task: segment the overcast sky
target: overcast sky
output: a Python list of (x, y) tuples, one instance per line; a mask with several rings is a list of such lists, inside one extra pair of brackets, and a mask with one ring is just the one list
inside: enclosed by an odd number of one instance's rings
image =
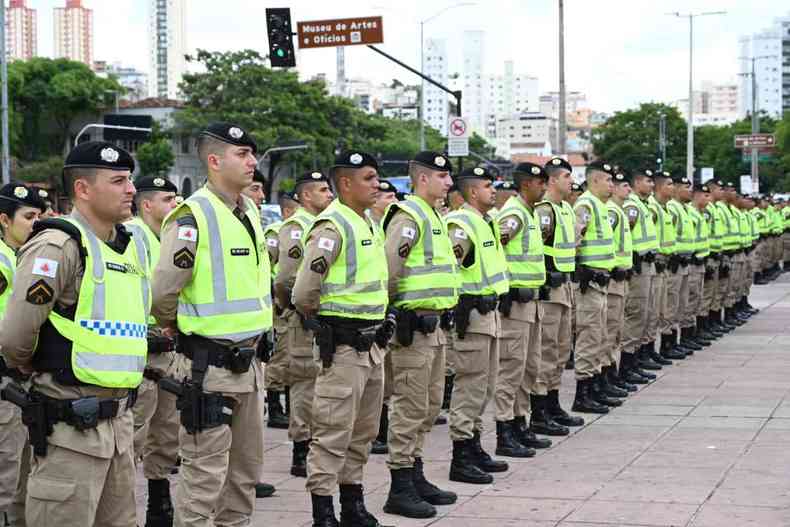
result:
[[(728, 15), (695, 18), (695, 86), (706, 80), (721, 82), (737, 80), (738, 36), (767, 28), (775, 17), (790, 14), (788, 0), (566, 0), (566, 69), (567, 89), (585, 91), (592, 108), (602, 111), (623, 110), (645, 101), (670, 101), (687, 96), (688, 87), (688, 20), (665, 15), (671, 11), (728, 11)], [(281, 2), (254, 0), (187, 0), (189, 49), (228, 50), (250, 48), (266, 53), (267, 44), (264, 13), (266, 7), (291, 7), (294, 24), (298, 21), (376, 15), (384, 16), (384, 50), (415, 66), (419, 66), (419, 22), (458, 2), (443, 0), (293, 0)], [(463, 30), (485, 30), (486, 73), (502, 72), (504, 60), (514, 60), (516, 72), (538, 76), (541, 91), (557, 90), (558, 80), (557, 0), (478, 0), (475, 5), (453, 8), (425, 25), (425, 37), (446, 38), (451, 72), (460, 72)], [(147, 71), (147, 11), (150, 0), (84, 0), (84, 5), (94, 9), (95, 40), (94, 47), (96, 60), (118, 61)], [(417, 83), (416, 78), (365, 47), (351, 46), (346, 49), (347, 78), (364, 77), (388, 82), (396, 77), (407, 83)], [(66, 0), (28, 0), (28, 6), (39, 9), (39, 55), (53, 55), (52, 7), (63, 5)], [(332, 80), (335, 76), (335, 53), (333, 49), (301, 51), (297, 57), (299, 70), (309, 75), (324, 72)]]

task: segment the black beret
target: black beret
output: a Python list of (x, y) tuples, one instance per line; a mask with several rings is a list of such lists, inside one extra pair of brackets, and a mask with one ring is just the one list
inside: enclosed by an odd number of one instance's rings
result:
[(652, 179), (656, 174), (656, 171), (655, 171), (651, 169), (643, 169), (638, 172), (638, 174), (639, 174)]
[(376, 160), (372, 155), (356, 150), (350, 150), (341, 153), (335, 157), (335, 163), (332, 168), (354, 168), (371, 167), (378, 170), (378, 164)]
[(390, 182), (382, 178), (379, 182), (379, 191), (389, 193), (397, 193), (396, 187)]
[(735, 190), (735, 188), (732, 182), (727, 182), (725, 186), (726, 189), (729, 190)]
[(514, 183), (509, 181), (499, 181), (494, 184), (494, 185), (497, 190), (508, 191), (517, 191), (516, 187)]
[[(537, 177), (548, 180), (548, 174), (546, 170), (542, 167), (540, 165), (528, 162), (522, 162), (517, 165), (514, 170), (514, 173), (521, 174), (532, 177)], [(554, 159), (560, 159), (559, 157)]]
[(134, 181), (134, 185), (138, 193), (139, 192), (150, 191), (177, 192), (177, 187), (169, 179), (158, 176), (147, 176), (145, 177), (141, 177)]
[(209, 136), (226, 143), (237, 146), (246, 146), (252, 148), (253, 153), (257, 153), (257, 145), (249, 134), (239, 126), (225, 122), (216, 122), (207, 126), (199, 135)]
[(653, 173), (653, 178), (661, 178), (673, 180), (672, 174), (669, 171), (655, 170)]
[(623, 169), (618, 169), (613, 178), (614, 183), (617, 184), (632, 183), (632, 178), (629, 172)]
[(596, 160), (589, 164), (587, 168), (589, 170), (594, 170), (603, 172), (613, 176), (615, 175), (615, 171), (613, 165), (607, 162), (600, 160)]
[(256, 182), (264, 184), (266, 183), (265, 177), (263, 173), (257, 167), (254, 169), (253, 182)]
[(444, 154), (431, 151), (422, 151), (415, 156), (412, 161), (433, 170), (440, 171), (445, 171), (452, 172), (453, 170), (452, 164), (449, 158)]
[(291, 192), (284, 191), (279, 193), (278, 198), (278, 202), (282, 202), (288, 200), (293, 201), (298, 203), (298, 200), (295, 194)]
[(64, 169), (71, 168), (91, 168), (117, 170), (126, 170), (133, 172), (135, 168), (135, 162), (131, 154), (122, 148), (118, 147), (112, 143), (101, 141), (88, 141), (79, 144), (72, 149), (67, 156), (64, 165)]
[(14, 202), (22, 206), (37, 208), (43, 212), (47, 209), (46, 205), (44, 201), (44, 197), (40, 196), (39, 192), (43, 190), (20, 183), (16, 183), (12, 182), (5, 185), (0, 189), (0, 200), (7, 202)]
[(459, 181), (465, 179), (486, 179), (492, 182), (494, 181), (494, 177), (492, 173), (486, 168), (481, 166), (481, 167), (468, 168), (464, 170), (457, 176), (456, 180)]
[(707, 184), (712, 185), (714, 185), (720, 187), (724, 187), (725, 183), (721, 180), (712, 180)]
[(547, 162), (544, 167), (547, 172), (550, 172), (559, 169), (563, 169), (571, 172), (573, 171), (572, 167), (568, 161), (562, 158), (558, 157), (554, 157)]
[(583, 189), (581, 184), (573, 182), (571, 186), (571, 191), (574, 192), (583, 192)]
[(693, 191), (696, 192), (701, 192), (706, 193), (710, 192), (710, 187), (706, 184), (694, 184), (693, 187)]
[(49, 200), (49, 192), (46, 190), (42, 188), (35, 187), (31, 187), (38, 195), (42, 200)]
[(320, 182), (329, 182), (328, 178), (320, 171), (309, 171), (301, 174), (296, 180), (294, 190), (298, 189), (299, 186), (307, 183)]
[(675, 184), (689, 185), (691, 183), (688, 178), (684, 175), (678, 175), (672, 178), (672, 179)]

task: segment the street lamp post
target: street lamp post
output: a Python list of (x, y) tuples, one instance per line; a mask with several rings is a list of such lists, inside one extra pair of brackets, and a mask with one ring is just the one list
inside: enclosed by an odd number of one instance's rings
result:
[[(755, 65), (757, 60), (766, 59), (775, 59), (777, 55), (764, 55), (753, 57), (739, 57), (743, 60), (751, 60), (751, 71), (738, 74), (744, 76), (751, 76), (751, 133), (755, 134), (759, 133), (760, 129), (758, 107), (756, 69)], [(758, 188), (759, 174), (759, 148), (751, 148), (751, 168), (752, 188), (755, 192)]]
[(2, 77), (0, 83), (0, 109), (1, 117), (2, 151), (1, 157), (2, 159), (2, 182), (6, 183), (10, 182), (10, 148), (9, 143), (10, 137), (9, 133), (8, 96), (8, 76), (7, 67), (5, 15), (5, 0), (0, 0), (0, 76)]
[(702, 16), (721, 15), (726, 14), (726, 11), (712, 11), (714, 12), (687, 13), (673, 12), (667, 14), (681, 18), (688, 18), (689, 22), (689, 92), (688, 97), (689, 105), (688, 109), (687, 138), (687, 176), (690, 181), (693, 177), (694, 165), (694, 147), (693, 143), (694, 139), (693, 118), (693, 22), (694, 18)]

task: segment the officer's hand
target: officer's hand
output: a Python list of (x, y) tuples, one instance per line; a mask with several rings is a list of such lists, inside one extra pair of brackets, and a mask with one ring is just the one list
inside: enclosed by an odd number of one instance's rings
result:
[(396, 312), (394, 309), (390, 309), (383, 323), (378, 330), (376, 334), (376, 343), (381, 348), (386, 347), (394, 335), (396, 330)]
[(171, 325), (161, 327), (162, 335), (168, 338), (172, 339), (176, 337), (178, 333), (177, 329), (174, 323)]

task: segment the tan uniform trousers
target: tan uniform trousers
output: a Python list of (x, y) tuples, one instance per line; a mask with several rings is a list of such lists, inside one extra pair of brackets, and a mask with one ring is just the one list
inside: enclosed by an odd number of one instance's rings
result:
[[(195, 434), (188, 434), (183, 426), (179, 426), (179, 442), (182, 461), (179, 480), (176, 491), (174, 523), (176, 527), (199, 527), (248, 525), (254, 508), (255, 486), (261, 476), (263, 461), (263, 422), (264, 400), (263, 393), (257, 389), (251, 392), (241, 393), (220, 392), (235, 401), (231, 424), (204, 430)], [(252, 361), (257, 380), (262, 375), (260, 361)], [(186, 368), (189, 361), (185, 361)]]
[(629, 280), (624, 310), (624, 325), (621, 351), (627, 353), (636, 353), (641, 346), (650, 342), (649, 330), (649, 317), (655, 314), (650, 312), (649, 307), (651, 291), (655, 277), (655, 264), (643, 262), (641, 274), (634, 273)]
[(388, 436), (389, 456), (388, 465), (390, 469), (412, 468), (416, 457), (422, 458), (425, 440), (440, 412), (444, 386), (445, 360), (445, 342), (444, 333), (438, 326), (434, 333), (426, 335), (418, 331), (414, 332), (412, 345), (406, 347), (400, 346), (395, 340), (391, 342), (388, 356), (391, 360), (393, 377), (392, 390), (389, 405), (389, 425)]
[(286, 344), (286, 352), (289, 358), (288, 377), (290, 384), (290, 407), (288, 436), (291, 441), (298, 442), (310, 440), (312, 433), (312, 412), (316, 378), (320, 369), (319, 363), (315, 359), (312, 352), (313, 338), (312, 332), (303, 328), (301, 323), (301, 319), (296, 311), (291, 310), (286, 314), (287, 326), (284, 336)]
[[(99, 423), (99, 427), (89, 432), (102, 446), (97, 450), (93, 448), (96, 442), (88, 441), (92, 445), (86, 448), (86, 442), (81, 436), (85, 434), (64, 423), (55, 424), (55, 432), (50, 438), (46, 457), (32, 457), (27, 493), (26, 510), (27, 525), (38, 527), (80, 527), (91, 526), (136, 527), (135, 470), (133, 454), (133, 416), (131, 410), (127, 410), (118, 417)], [(100, 450), (102, 455), (96, 455)], [(84, 451), (91, 450), (92, 454)]]
[(602, 287), (596, 284), (590, 284), (583, 294), (578, 285), (574, 283), (574, 299), (576, 307), (576, 324), (577, 332), (575, 350), (575, 372), (577, 380), (588, 379), (600, 373), (607, 352), (605, 348), (605, 340), (607, 309), (607, 287)]
[(452, 441), (471, 439), (475, 432), (483, 432), (482, 416), (489, 400), (493, 397), (498, 367), (498, 343), (496, 338), (488, 335), (467, 332), (464, 339), (455, 339), (453, 360), (456, 371), (449, 418), (450, 437)]
[(572, 337), (571, 305), (572, 291), (570, 283), (566, 283), (557, 288), (551, 289), (549, 300), (541, 302), (543, 310), (541, 322), (541, 359), (538, 377), (535, 387), (535, 394), (544, 394), (560, 388), (562, 373), (570, 356)]
[(284, 392), (290, 381), (288, 377), (289, 361), (290, 358), (287, 349), (287, 338), (285, 334), (287, 331), (287, 325), (282, 317), (274, 316), (275, 328), (276, 336), (274, 352), (264, 368), (264, 385), (267, 390), (275, 390), (280, 392)]
[(628, 281), (624, 280), (620, 282), (614, 281), (610, 281), (607, 290), (607, 294), (606, 331), (604, 344), (606, 353), (602, 358), (603, 359), (602, 366), (619, 366), (622, 349), (622, 345), (625, 323), (624, 317), (626, 300), (628, 293)]
[(453, 361), (453, 356), (455, 333), (454, 329), (449, 331), (445, 332), (446, 343), (444, 347), (445, 351), (445, 358), (446, 362), (445, 371), (445, 375), (450, 376), (455, 374), (455, 369)]
[[(10, 402), (0, 401), (0, 520), (4, 511), (8, 515), (12, 526), (24, 525), (24, 503), (27, 477), (29, 473), (29, 466), (30, 450), (27, 441), (27, 429), (22, 422), (20, 409)], [(0, 385), (4, 387), (8, 382), (7, 377)]]
[(705, 266), (703, 265), (690, 265), (687, 284), (688, 294), (688, 299), (682, 317), (681, 328), (685, 328), (694, 327), (696, 323), (696, 318), (699, 314), (702, 308)]
[(721, 271), (719, 278), (719, 285), (717, 306), (721, 309), (730, 307), (728, 300), (730, 290), (732, 286), (732, 282), (734, 273), (734, 268), (731, 256), (722, 255), (722, 259), (719, 266), (728, 266), (729, 270), (726, 277), (721, 275)]
[(673, 273), (668, 269), (664, 272), (665, 276), (664, 287), (660, 299), (660, 317), (659, 328), (662, 335), (668, 334), (675, 329), (676, 320), (679, 318), (677, 313), (679, 306), (683, 276), (680, 271)]
[(712, 258), (709, 258), (706, 264), (706, 268), (712, 270), (712, 277), (704, 279), (702, 304), (700, 314), (702, 316), (709, 316), (711, 310), (712, 311), (717, 310), (717, 304), (719, 285), (719, 272), (720, 262)]
[(385, 355), (383, 364), (384, 372), (383, 399), (383, 405), (389, 405), (393, 391), (394, 375), (391, 354), (387, 349)]
[(665, 295), (666, 289), (667, 272), (665, 271), (655, 273), (651, 282), (650, 295), (648, 302), (648, 342), (656, 342), (660, 334), (661, 324), (661, 313), (662, 299)]
[(316, 379), (313, 407), (313, 434), (307, 461), (307, 477), (306, 488), (311, 493), (329, 497), (336, 493), (338, 484), (362, 484), (363, 470), (369, 456), (370, 446), (378, 431), (383, 395), (383, 370), (382, 351), (374, 345), (370, 353), (360, 353), (349, 346), (343, 345), (337, 347), (332, 364), (328, 369), (322, 367)]
[(731, 277), (731, 281), (730, 286), (727, 292), (725, 303), (725, 307), (732, 307), (742, 294), (745, 276), (744, 270), (745, 266), (745, 255), (742, 253), (737, 253), (731, 257), (731, 269), (730, 273)]
[(672, 319), (673, 329), (682, 327), (686, 324), (684, 316), (686, 310), (689, 302), (689, 283), (690, 265), (685, 266), (681, 266), (678, 271), (678, 286), (677, 295), (678, 295), (676, 308), (673, 313)]
[(509, 317), (502, 316), (502, 333), (498, 343), (499, 353), (499, 360), (494, 399), (496, 421), (511, 421), (516, 415), (523, 416), (530, 415), (529, 394), (534, 393), (541, 357), (539, 314), (540, 305), (537, 300), (522, 304), (514, 302)]
[(783, 248), (783, 261), (790, 261), (790, 232), (784, 232), (781, 237)]
[[(176, 405), (177, 397), (161, 389), (156, 382), (145, 378), (138, 388), (138, 398), (133, 410), (135, 432), (134, 437), (134, 447), (135, 461), (143, 460), (143, 474), (148, 479), (166, 479), (177, 462), (179, 443), (178, 444), (179, 417)], [(174, 373), (173, 365), (175, 353), (149, 354), (149, 367), (160, 369), (168, 376)]]

